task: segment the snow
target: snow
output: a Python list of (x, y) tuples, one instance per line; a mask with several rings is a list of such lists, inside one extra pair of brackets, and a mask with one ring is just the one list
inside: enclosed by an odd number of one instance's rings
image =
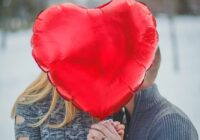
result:
[[(161, 49), (162, 57), (162, 62), (159, 74), (156, 82), (162, 95), (166, 97), (170, 101), (176, 105), (184, 111), (189, 117), (197, 129), (200, 135), (200, 112), (198, 108), (200, 101), (200, 54), (200, 17), (186, 16), (179, 16), (174, 19), (175, 23), (177, 37), (178, 43), (178, 48), (180, 68), (178, 71), (174, 69), (173, 51), (173, 47), (171, 41), (169, 30), (169, 19), (165, 16), (162, 15), (157, 17), (158, 28), (160, 36), (160, 40), (159, 44)], [(31, 30), (25, 30), (17, 32), (8, 34), (7, 46), (5, 50), (0, 50), (0, 94), (1, 98), (0, 103), (0, 129), (1, 139), (14, 139), (14, 120), (11, 119), (10, 116), (11, 109), (14, 102), (17, 97), (29, 84), (39, 74), (40, 70), (31, 55), (31, 48), (30, 44)], [(1, 38), (1, 31), (0, 36)]]

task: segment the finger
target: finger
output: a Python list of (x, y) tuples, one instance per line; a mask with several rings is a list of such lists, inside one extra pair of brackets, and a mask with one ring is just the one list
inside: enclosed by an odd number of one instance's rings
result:
[(109, 122), (108, 122), (103, 125), (112, 133), (116, 135), (117, 133), (118, 135), (117, 131), (116, 131), (114, 126)]
[(118, 125), (114, 128), (117, 130), (122, 130), (120, 129), (124, 130), (125, 129), (125, 125), (121, 124)]
[(95, 140), (95, 138), (90, 132), (87, 136), (87, 140)]
[(112, 133), (108, 130), (109, 129), (105, 127), (107, 126), (105, 126), (101, 123), (97, 123), (99, 124), (94, 124), (90, 127), (93, 129), (95, 129), (101, 132), (107, 137), (111, 137), (112, 135)]
[(114, 121), (112, 124), (115, 126), (122, 124), (118, 121)]
[(124, 130), (121, 130), (117, 131), (120, 136), (123, 136), (124, 134)]
[(101, 140), (106, 137), (105, 136), (102, 132), (101, 132), (95, 129), (90, 129), (89, 131), (90, 137), (94, 139)]
[(119, 121), (115, 121), (114, 123), (113, 121), (113, 124), (115, 128), (117, 131), (121, 129), (125, 129), (125, 125), (120, 123)]
[(98, 123), (104, 124), (108, 122), (112, 122), (113, 124), (113, 120), (111, 119), (107, 119), (109, 120), (104, 120)]

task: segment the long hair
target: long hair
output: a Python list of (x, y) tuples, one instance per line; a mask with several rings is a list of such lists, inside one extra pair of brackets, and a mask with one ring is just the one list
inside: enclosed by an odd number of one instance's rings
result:
[[(39, 121), (31, 125), (34, 127), (40, 126), (40, 125), (44, 123), (44, 121), (48, 118), (55, 108), (56, 104), (58, 100), (59, 95), (56, 89), (50, 82), (48, 78), (46, 73), (42, 72), (41, 73), (37, 79), (31, 83), (17, 99), (15, 102), (11, 113), (11, 117), (14, 118), (15, 118), (16, 114), (16, 108), (18, 104), (21, 104), (26, 105), (35, 103), (39, 101), (41, 101), (50, 94), (52, 94), (52, 100), (48, 111), (44, 116), (43, 115)], [(65, 116), (63, 120), (60, 124), (53, 124), (55, 125), (47, 124), (51, 127), (54, 128), (58, 128), (62, 127), (73, 120), (75, 116), (76, 110), (75, 106), (69, 101), (64, 100), (65, 110)]]

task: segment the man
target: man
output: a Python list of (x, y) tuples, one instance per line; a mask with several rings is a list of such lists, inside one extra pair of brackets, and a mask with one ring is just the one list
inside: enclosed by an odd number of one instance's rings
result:
[[(172, 104), (160, 95), (156, 85), (154, 84), (158, 71), (160, 65), (161, 57), (159, 47), (156, 52), (154, 60), (152, 65), (147, 72), (143, 83), (141, 87), (131, 100), (125, 105), (126, 125), (124, 139), (129, 140), (198, 140), (198, 135), (196, 130), (189, 118), (178, 108)], [(88, 135), (88, 140), (96, 139), (97, 140), (122, 140), (123, 138), (124, 130), (123, 126), (117, 122), (109, 121), (101, 122), (97, 124), (92, 125)], [(115, 115), (114, 118), (121, 118)]]

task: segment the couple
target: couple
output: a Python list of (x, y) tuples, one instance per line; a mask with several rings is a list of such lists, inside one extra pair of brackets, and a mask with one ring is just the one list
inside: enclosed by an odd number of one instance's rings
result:
[(154, 83), (159, 69), (161, 58), (160, 51), (158, 47), (152, 66), (147, 72), (143, 83), (141, 87), (130, 101), (125, 106), (122, 112), (117, 113), (110, 117), (111, 119), (99, 122), (97, 119), (92, 117), (88, 114), (74, 107), (72, 103), (64, 100), (60, 97), (54, 87), (50, 83), (45, 73), (42, 73), (18, 98), (13, 108), (12, 116), (15, 120), (15, 135), (17, 140), (84, 140), (120, 140), (124, 139), (129, 140), (198, 140), (198, 133), (188, 117), (178, 108), (161, 96), (156, 85)]

